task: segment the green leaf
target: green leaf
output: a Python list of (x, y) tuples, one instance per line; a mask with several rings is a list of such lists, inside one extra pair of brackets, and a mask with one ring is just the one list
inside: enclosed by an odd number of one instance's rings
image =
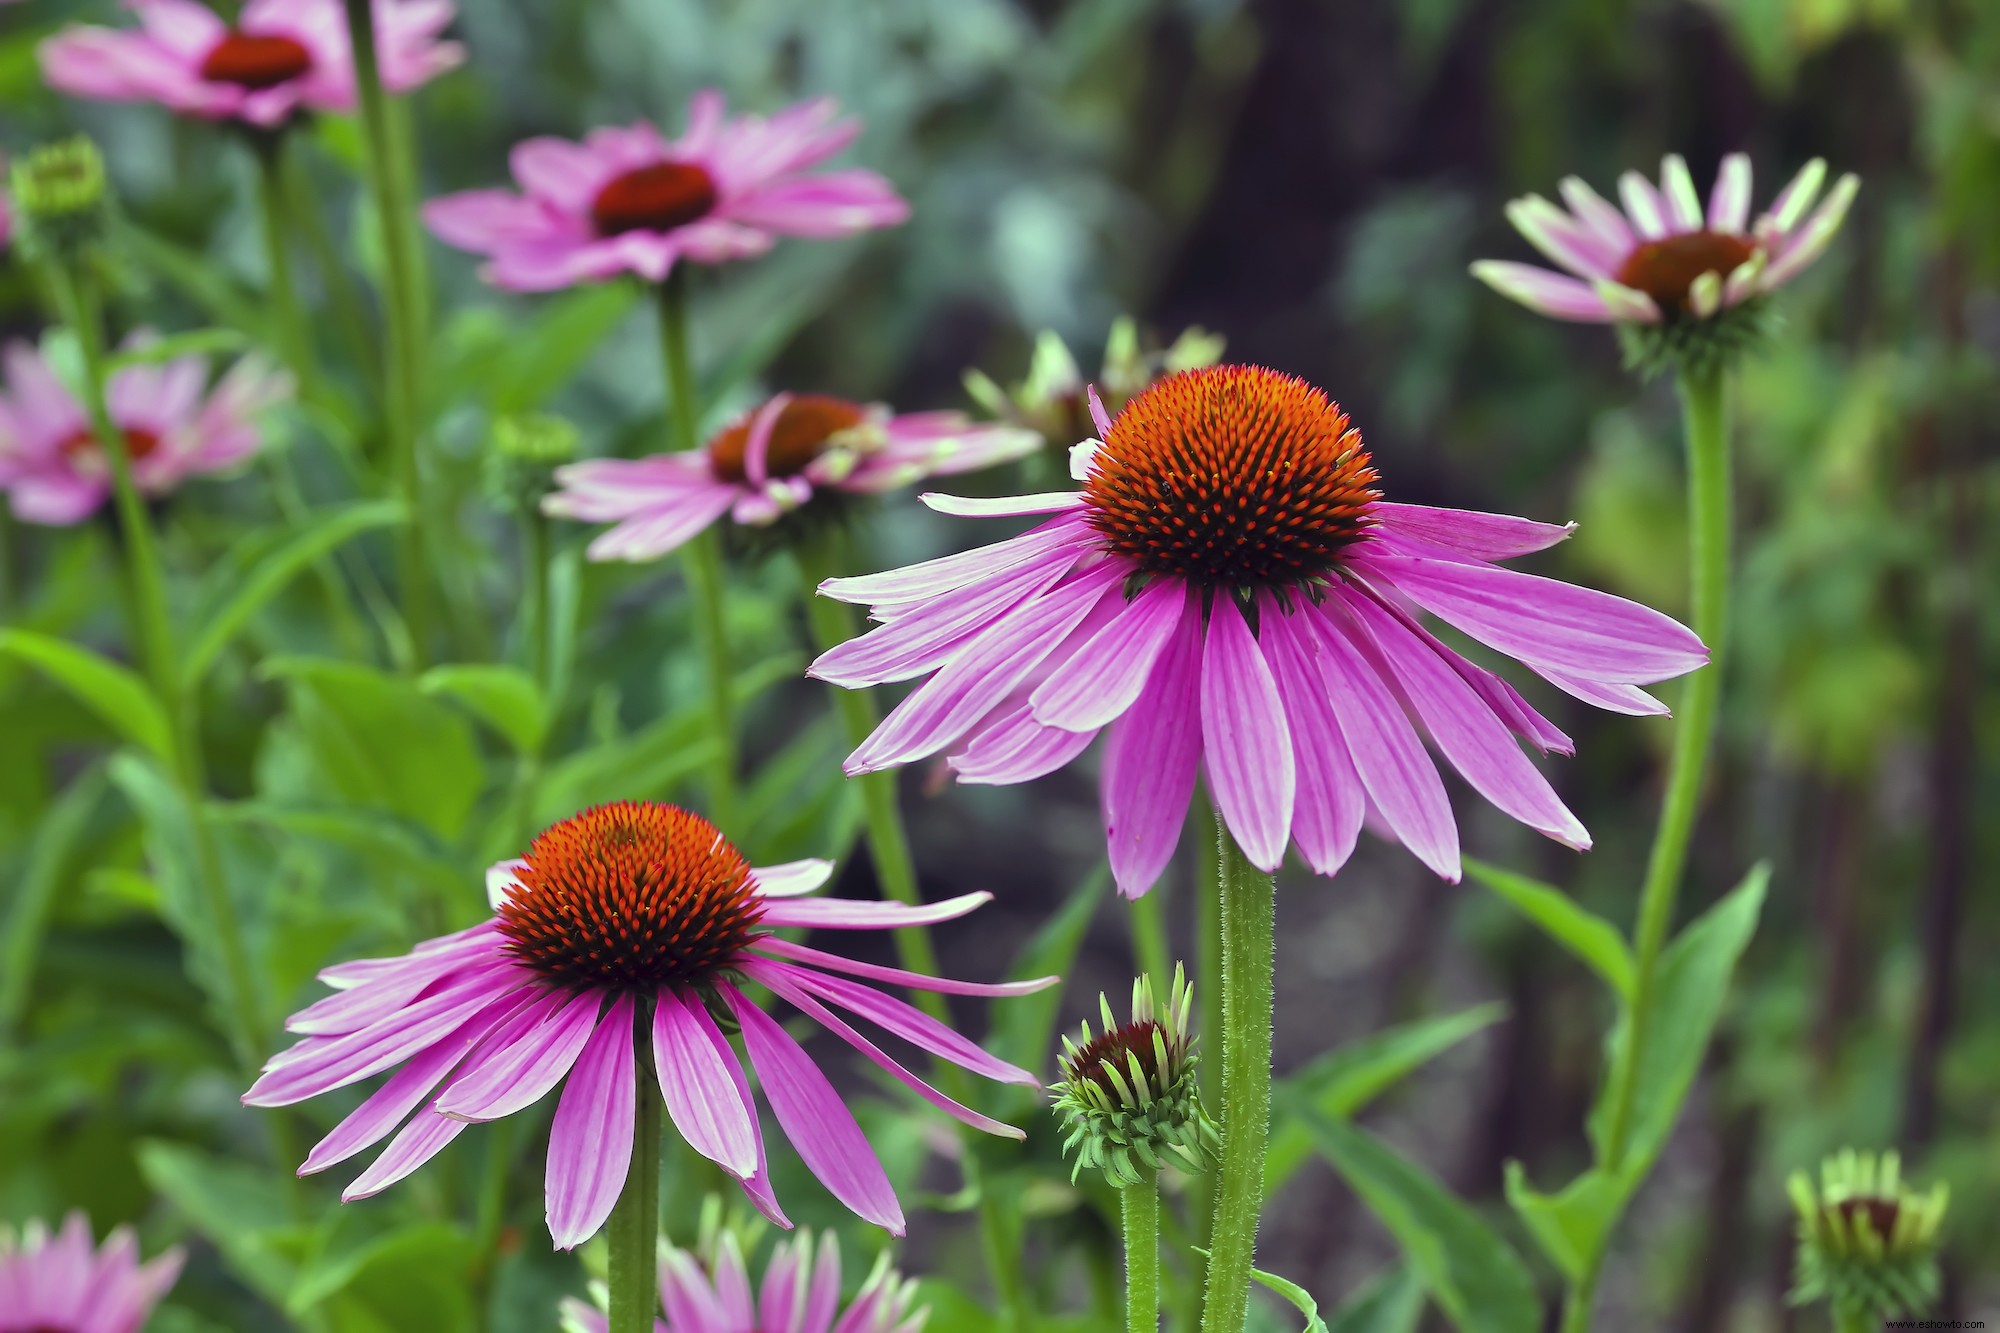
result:
[(1304, 1315), (1306, 1320), (1304, 1333), (1329, 1333), (1325, 1320), (1320, 1316), (1317, 1302), (1305, 1289), (1282, 1277), (1253, 1268), (1251, 1276), (1258, 1282), (1281, 1295), (1290, 1302)]
[[(1064, 906), (1029, 940), (1008, 972), (1009, 980), (1024, 980), (1047, 975), (1068, 976), (1090, 922), (1103, 902), (1109, 879), (1108, 867), (1100, 866), (1073, 891)], [(1018, 997), (996, 1009), (991, 1046), (997, 1058), (1031, 1070), (1040, 1069), (1052, 1045), (1065, 986), (1060, 984), (1030, 995)]]
[(268, 323), (249, 289), (226, 276), (223, 266), (211, 263), (205, 257), (121, 216), (115, 228), (115, 239), (119, 249), (132, 256), (201, 309), (215, 322), (262, 337)]
[(345, 848), (393, 870), (408, 873), (435, 886), (445, 895), (466, 893), (474, 881), (416, 828), (380, 815), (341, 806), (311, 808), (252, 801), (210, 804), (210, 812), (218, 821), (264, 826), (298, 838), (318, 839)]
[(418, 681), (425, 694), (449, 696), (496, 731), (522, 755), (534, 755), (540, 752), (550, 722), (547, 705), (535, 680), (517, 668), (504, 665), (466, 664), (434, 667)]
[(1520, 1163), (1511, 1160), (1506, 1166), (1506, 1192), (1508, 1200), (1550, 1260), (1571, 1284), (1580, 1281), (1594, 1256), (1601, 1251), (1631, 1194), (1631, 1181), (1621, 1182), (1594, 1168), (1577, 1177), (1557, 1195), (1546, 1195), (1532, 1188)]
[(465, 1328), (470, 1324), (469, 1271), (473, 1257), (472, 1243), (462, 1230), (442, 1222), (423, 1223), (387, 1231), (347, 1208), (332, 1213), (288, 1294), (284, 1309), (296, 1318), (344, 1295), (343, 1305), (362, 1305), (388, 1329), (416, 1333)]
[[(1697, 1075), (1725, 1001), (1731, 976), (1755, 929), (1769, 880), (1769, 863), (1760, 863), (1727, 895), (1685, 928), (1662, 952), (1650, 1035), (1634, 1088), (1630, 1140), (1621, 1170), (1635, 1180), (1643, 1179), (1663, 1147)], [(1591, 1133), (1601, 1159), (1605, 1155), (1602, 1137), (1608, 1130), (1608, 1096), (1630, 1051), (1622, 1029), (1615, 1039), (1613, 1067), (1591, 1119)]]
[(140, 1169), (150, 1187), (174, 1206), (196, 1231), (215, 1244), (233, 1272), (262, 1297), (282, 1306), (294, 1280), (297, 1266), (287, 1251), (296, 1240), (289, 1210), (278, 1187), (267, 1171), (179, 1144), (150, 1140), (137, 1149)]
[(1424, 1285), (1412, 1267), (1404, 1265), (1379, 1276), (1365, 1285), (1351, 1297), (1333, 1317), (1327, 1333), (1415, 1333), (1424, 1308)]
[(1368, 1133), (1305, 1106), (1298, 1106), (1316, 1145), (1397, 1240), (1429, 1292), (1462, 1333), (1538, 1333), (1542, 1323), (1540, 1301), (1533, 1278), (1514, 1250), (1467, 1205), (1452, 1195), (1429, 1174)]
[(225, 648), (259, 610), (281, 592), (290, 581), (322, 556), (363, 532), (404, 522), (407, 513), (398, 501), (370, 501), (341, 507), (316, 517), (293, 540), (258, 563), (254, 571), (204, 627), (189, 650), (183, 666), (183, 679), (191, 684), (201, 681)]
[(312, 755), (324, 795), (410, 817), (447, 840), (458, 836), (484, 784), (484, 769), (469, 723), (456, 711), (422, 693), (415, 684), (366, 666), (320, 658), (286, 657), (265, 662), (262, 675), (285, 682), (291, 697), (291, 712)]
[(235, 352), (249, 345), (249, 339), (239, 330), (228, 328), (207, 328), (165, 336), (119, 350), (107, 359), (107, 374), (129, 366), (161, 363), (187, 356), (206, 356), (221, 352)]
[(1630, 1001), (1635, 965), (1623, 934), (1611, 923), (1578, 905), (1572, 898), (1551, 886), (1467, 857), (1463, 862), (1466, 871), (1542, 929), (1549, 937), (1597, 972), (1621, 998)]
[(0, 653), (10, 654), (33, 666), (94, 711), (123, 736), (165, 759), (173, 751), (167, 714), (151, 688), (132, 670), (62, 639), (25, 630), (0, 630)]
[(1313, 1154), (1313, 1137), (1305, 1124), (1283, 1112), (1287, 1094), (1295, 1094), (1324, 1116), (1343, 1120), (1352, 1116), (1387, 1089), (1446, 1050), (1505, 1017), (1505, 1005), (1486, 1004), (1456, 1013), (1395, 1026), (1323, 1055), (1279, 1083), (1279, 1111), (1266, 1157), (1266, 1197), (1280, 1189)]
[(104, 769), (93, 766), (75, 779), (41, 815), (24, 873), (19, 876), (0, 940), (0, 1040), (10, 1036), (23, 1015), (55, 897), (70, 870), (72, 857), (106, 788)]

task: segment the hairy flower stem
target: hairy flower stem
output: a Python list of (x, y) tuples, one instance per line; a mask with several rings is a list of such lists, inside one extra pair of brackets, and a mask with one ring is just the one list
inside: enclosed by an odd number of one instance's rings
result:
[(1120, 1190), (1126, 1266), (1127, 1308), (1127, 1333), (1158, 1333), (1160, 1296), (1159, 1232), (1160, 1228), (1159, 1190), (1156, 1177), (1150, 1177), (1142, 1182)]
[[(1717, 721), (1727, 633), (1732, 513), (1731, 468), (1726, 416), (1726, 372), (1715, 368), (1705, 373), (1683, 372), (1680, 381), (1687, 455), (1692, 627), (1710, 651), (1709, 663), (1688, 677), (1680, 702), (1665, 798), (1642, 890), (1634, 947), (1635, 972), (1627, 1039), (1612, 1072), (1599, 1167), (1613, 1177), (1626, 1168), (1636, 1107), (1637, 1081), (1656, 1022), (1660, 957), (1669, 935)], [(1600, 1245), (1567, 1298), (1562, 1333), (1586, 1333), (1605, 1248)]]
[[(683, 570), (694, 604), (695, 632), (704, 656), (709, 699), (708, 716), (712, 746), (708, 780), (709, 818), (727, 834), (735, 835), (737, 755), (722, 557), (719, 538), (712, 527), (686, 542), (683, 549)], [(677, 265), (658, 289), (660, 339), (665, 374), (667, 447), (671, 453), (686, 453), (698, 448), (698, 401), (688, 342), (685, 265)]]
[(651, 1027), (644, 1014), (635, 1026), (636, 1108), (632, 1157), (625, 1185), (607, 1223), (609, 1307), (608, 1333), (653, 1333), (658, 1287), (657, 1247), (661, 1145), (661, 1097), (653, 1081), (649, 1051), (638, 1033)]
[[(921, 902), (906, 829), (900, 810), (894, 772), (879, 771), (855, 777), (863, 798), (866, 831), (878, 883), (885, 896), (910, 906)], [(825, 652), (851, 639), (860, 631), (852, 606), (817, 594), (818, 583), (847, 569), (840, 532), (831, 530), (797, 552), (802, 598), (817, 649)], [(1016, 1238), (997, 1198), (981, 1186), (976, 1145), (969, 1144), (961, 1159), (967, 1186), (978, 1191), (978, 1211), (982, 1241), (1001, 1307), (1002, 1328), (1014, 1328), (1018, 1312), (1026, 1309)], [(881, 719), (872, 691), (829, 687), (851, 746), (859, 746), (875, 729)], [(900, 965), (906, 970), (936, 976), (940, 970), (928, 927), (912, 926), (893, 933)], [(949, 1096), (964, 1102), (967, 1092), (964, 1074), (955, 1064), (938, 1062), (939, 1080)], [(916, 990), (917, 1005), (934, 1020), (950, 1025), (947, 1002), (934, 991)]]
[(48, 281), (62, 318), (75, 334), (83, 365), (85, 406), (101, 449), (109, 465), (136, 616), (136, 634), (151, 683), (169, 722), (169, 761), (188, 816), (196, 860), (193, 872), (200, 885), (223, 970), (225, 1025), (232, 1050), (244, 1070), (256, 1070), (262, 1009), (255, 977), (207, 817), (204, 772), (193, 682), (183, 682), (167, 601), (165, 581), (151, 520), (136, 484), (123, 433), (109, 415), (102, 318), (96, 293), (87, 272), (56, 262), (48, 265)]
[(367, 165), (384, 254), (385, 272), (382, 295), (385, 311), (385, 411), (391, 471), (396, 491), (408, 510), (409, 520), (399, 526), (399, 571), (404, 614), (410, 633), (413, 670), (424, 667), (433, 619), (431, 572), (426, 565), (420, 464), (423, 297), (413, 210), (390, 119), (390, 107), (381, 80), (371, 0), (345, 0), (367, 149)]
[(1263, 1199), (1264, 1163), (1269, 1131), (1273, 1013), (1274, 881), (1251, 864), (1217, 814), (1218, 863), (1215, 890), (1221, 902), (1222, 1075), (1221, 1146), (1201, 1333), (1241, 1333), (1246, 1324), (1256, 1233)]

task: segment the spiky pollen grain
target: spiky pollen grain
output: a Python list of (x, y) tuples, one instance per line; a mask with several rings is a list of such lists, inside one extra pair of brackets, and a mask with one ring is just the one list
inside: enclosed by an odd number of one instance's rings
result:
[(694, 163), (659, 162), (622, 173), (602, 186), (592, 202), (591, 217), (598, 236), (606, 237), (637, 230), (666, 231), (692, 223), (712, 211), (719, 199), (714, 180), (706, 169)]
[(533, 841), (516, 876), (518, 885), (497, 911), (498, 925), (516, 959), (571, 990), (606, 988), (646, 993), (667, 985), (698, 985), (729, 966), (757, 935), (763, 908), (747, 861), (706, 819), (667, 804), (626, 801), (595, 807), (552, 826)]
[(1258, 366), (1225, 365), (1188, 370), (1163, 378), (1134, 397), (1113, 421), (1084, 486), (1087, 518), (1113, 552), (1129, 559), (1147, 574), (1181, 578), (1201, 586), (1244, 590), (1301, 585), (1325, 577), (1345, 548), (1366, 534), (1378, 478), (1360, 434), (1337, 404), (1303, 380)]
[[(832, 436), (861, 424), (866, 415), (861, 405), (829, 395), (801, 394), (790, 397), (774, 422), (766, 449), (765, 474), (772, 478), (799, 476), (824, 450)], [(748, 418), (728, 427), (714, 437), (707, 448), (712, 472), (718, 480), (738, 484), (747, 482), (746, 459), (752, 422)]]

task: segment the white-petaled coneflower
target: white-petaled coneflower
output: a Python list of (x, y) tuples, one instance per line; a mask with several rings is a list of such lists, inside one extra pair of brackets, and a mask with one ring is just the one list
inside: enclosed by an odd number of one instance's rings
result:
[(1846, 1149), (1822, 1163), (1819, 1190), (1805, 1172), (1793, 1173), (1788, 1188), (1799, 1215), (1796, 1284), (1790, 1299), (1800, 1305), (1822, 1300), (1829, 1302), (1837, 1328), (1875, 1328), (1883, 1319), (1919, 1315), (1935, 1301), (1940, 1283), (1936, 1255), (1950, 1193), (1943, 1182), (1920, 1194), (1901, 1179), (1899, 1155), (1892, 1151), (1879, 1155)]
[(1080, 1039), (1064, 1038), (1063, 1080), (1055, 1086), (1055, 1109), (1066, 1129), (1065, 1154), (1073, 1157), (1073, 1180), (1086, 1168), (1100, 1169), (1111, 1184), (1122, 1189), (1141, 1183), (1167, 1165), (1192, 1174), (1208, 1171), (1219, 1144), (1217, 1130), (1202, 1108), (1195, 1073), (1198, 1061), (1189, 1027), (1193, 993), (1178, 965), (1167, 1005), (1158, 1006), (1149, 977), (1134, 981), (1131, 1022), (1119, 1025), (1105, 996), (1099, 995), (1103, 1030), (1094, 1037), (1087, 1020), (1081, 1026)]

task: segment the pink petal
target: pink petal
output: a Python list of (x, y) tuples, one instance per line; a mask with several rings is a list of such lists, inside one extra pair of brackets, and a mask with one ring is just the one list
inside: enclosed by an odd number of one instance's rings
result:
[(991, 498), (969, 498), (930, 492), (918, 497), (926, 506), (938, 512), (961, 517), (1002, 517), (1064, 512), (1082, 507), (1086, 501), (1082, 492), (1060, 491), (1018, 496)]
[(938, 1055), (982, 1077), (1023, 1086), (1036, 1086), (1038, 1080), (1032, 1072), (996, 1058), (958, 1032), (907, 1003), (862, 984), (839, 977), (826, 976), (793, 964), (774, 961), (759, 965), (767, 972), (778, 969), (793, 985), (859, 1015), (931, 1054)]
[(990, 997), (1013, 997), (1037, 992), (1060, 982), (1060, 977), (1049, 976), (1016, 982), (976, 983), (929, 976), (896, 968), (862, 962), (772, 936), (764, 936), (751, 946), (760, 953), (798, 961), (816, 968), (841, 972), (874, 980), (942, 993)]
[(1034, 720), (1028, 704), (1023, 703), (1006, 712), (996, 709), (946, 761), (960, 783), (971, 785), (1008, 785), (1034, 780), (1062, 768), (1086, 750), (1098, 733), (1094, 729), (1078, 732), (1042, 725)]
[(1297, 778), (1297, 790), (1291, 833), (1308, 865), (1320, 875), (1334, 875), (1352, 854), (1365, 812), (1366, 800), (1318, 663), (1319, 646), (1310, 628), (1296, 623), (1269, 592), (1260, 599), (1260, 644), (1269, 663), (1291, 733)]
[(1190, 599), (1175, 635), (1157, 663), (1137, 702), (1110, 730), (1104, 756), (1101, 795), (1110, 863), (1119, 892), (1130, 899), (1140, 897), (1155, 883), (1175, 850), (1193, 791), (1202, 749), (1200, 698), (1202, 638), (1199, 606)]
[(523, 1110), (543, 1097), (572, 1070), (596, 1028), (602, 1000), (596, 992), (571, 995), (555, 990), (473, 1058), (434, 1107), (439, 1113), (475, 1123), (496, 1120)]
[(1633, 685), (1601, 682), (1530, 664), (1532, 670), (1562, 690), (1585, 702), (1610, 711), (1633, 716), (1667, 716), (1670, 710), (1660, 701)]
[(734, 1060), (724, 1055), (726, 1043), (710, 1038), (714, 1022), (699, 999), (665, 987), (658, 994), (653, 1027), (653, 1046), (660, 1085), (671, 1120), (690, 1146), (740, 1180), (756, 1173), (759, 1164), (753, 1124), (754, 1108), (738, 1097), (729, 1069)]
[(861, 231), (897, 225), (909, 218), (909, 206), (884, 177), (861, 168), (779, 180), (758, 186), (726, 205), (726, 217), (743, 225), (800, 237), (840, 237)]
[(1177, 579), (1158, 579), (1050, 675), (1029, 697), (1035, 721), (1075, 732), (1094, 731), (1110, 723), (1133, 705), (1183, 615), (1188, 596), (1186, 585)]
[(611, 1212), (627, 1180), (634, 1144), (635, 1103), (634, 1000), (629, 994), (618, 997), (604, 1017), (565, 1084), (551, 1126), (546, 1175), (547, 1222), (556, 1248), (569, 1251), (595, 1235)]
[(1080, 518), (1066, 514), (1010, 539), (966, 552), (876, 574), (826, 580), (819, 589), (820, 594), (851, 603), (896, 603), (921, 601), (950, 592), (1061, 547), (1076, 545), (1086, 530)]
[(1273, 873), (1281, 863), (1289, 840), (1296, 785), (1291, 737), (1271, 671), (1232, 596), (1220, 594), (1213, 598), (1204, 649), (1200, 692), (1204, 763), (1219, 814), (1248, 859), (1261, 870)]
[(607, 166), (589, 147), (559, 138), (545, 136), (519, 141), (510, 152), (510, 166), (513, 177), (528, 194), (568, 213), (586, 213), (595, 200), (597, 192), (619, 168)]
[(1482, 260), (1474, 263), (1470, 270), (1473, 275), (1504, 296), (1549, 317), (1582, 322), (1611, 322), (1615, 317), (1596, 287), (1583, 281), (1534, 266), (1515, 262)]
[(1711, 195), (1708, 209), (1707, 224), (1710, 230), (1732, 233), (1742, 233), (1747, 229), (1752, 195), (1752, 166), (1747, 154), (1737, 152), (1726, 155), (1721, 164)]
[(841, 899), (802, 899), (773, 901), (767, 905), (760, 923), (770, 928), (797, 927), (828, 929), (879, 929), (936, 924), (961, 917), (992, 900), (991, 893), (980, 891), (929, 904), (913, 906), (895, 902)]
[(752, 869), (758, 895), (767, 898), (792, 897), (811, 893), (824, 885), (832, 874), (834, 862), (819, 858), (807, 858), (774, 866)]
[(1075, 557), (1060, 551), (1003, 571), (973, 587), (961, 588), (870, 632), (824, 652), (810, 666), (807, 674), (850, 689), (913, 678), (937, 669), (1015, 607), (1042, 594), (1066, 574)]
[(829, 1081), (788, 1033), (732, 985), (721, 983), (718, 987), (738, 1019), (746, 1047), (774, 1113), (807, 1166), (836, 1198), (859, 1216), (900, 1236), (906, 1231), (902, 1211), (884, 1171), (855, 1120)]
[(351, 1202), (377, 1194), (403, 1179), (437, 1155), (467, 1127), (467, 1122), (443, 1117), (427, 1109), (419, 1111), (375, 1161), (341, 1193), (342, 1202)]
[(1505, 560), (1544, 550), (1568, 538), (1576, 524), (1551, 524), (1512, 516), (1438, 507), (1378, 502), (1369, 510), (1382, 531), (1409, 536), (1477, 559), (1491, 561)]

